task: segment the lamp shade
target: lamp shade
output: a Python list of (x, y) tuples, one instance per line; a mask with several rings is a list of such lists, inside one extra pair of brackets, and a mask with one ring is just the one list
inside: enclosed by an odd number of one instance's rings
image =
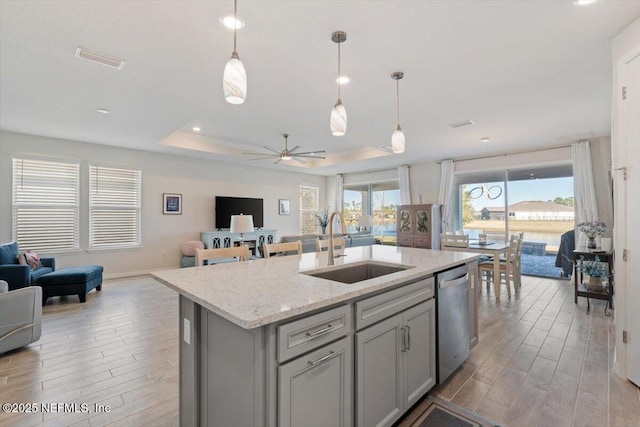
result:
[(392, 149), (393, 153), (403, 153), (405, 150), (405, 136), (401, 129), (400, 125), (398, 124), (392, 135)]
[(369, 228), (373, 225), (373, 220), (371, 215), (363, 215), (359, 218), (358, 223), (359, 228), (360, 227), (364, 227)]
[(254, 224), (252, 215), (245, 215), (239, 214), (241, 215), (232, 215), (231, 217), (230, 232), (235, 233), (245, 233), (254, 231)]
[(330, 126), (332, 135), (337, 136), (341, 136), (345, 135), (347, 127), (347, 113), (345, 108), (340, 99), (339, 98), (331, 112), (330, 121)]
[(245, 69), (236, 52), (234, 52), (225, 67), (223, 77), (223, 89), (225, 98), (228, 103), (235, 104), (242, 104), (245, 100), (247, 92), (247, 78)]

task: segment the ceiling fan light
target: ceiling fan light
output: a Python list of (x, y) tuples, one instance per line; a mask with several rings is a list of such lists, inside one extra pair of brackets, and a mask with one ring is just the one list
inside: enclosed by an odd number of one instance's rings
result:
[(337, 102), (332, 110), (330, 120), (330, 124), (332, 135), (337, 136), (341, 136), (345, 135), (347, 127), (347, 116), (346, 109), (339, 98)]
[(281, 160), (287, 161), (292, 159), (292, 156), (288, 154), (284, 154), (281, 156)]
[(245, 101), (247, 90), (247, 78), (245, 69), (243, 63), (239, 58), (237, 52), (234, 52), (225, 67), (223, 77), (223, 88), (225, 99), (228, 103), (235, 104), (241, 104)]
[(405, 136), (401, 129), (398, 123), (392, 135), (392, 140), (391, 144), (393, 153), (397, 154), (404, 153), (405, 149)]

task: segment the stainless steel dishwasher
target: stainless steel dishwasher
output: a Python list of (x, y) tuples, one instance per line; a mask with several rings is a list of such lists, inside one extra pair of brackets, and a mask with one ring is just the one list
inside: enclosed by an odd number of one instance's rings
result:
[(470, 291), (468, 266), (464, 265), (443, 272), (437, 275), (436, 297), (437, 309), (437, 342), (438, 346), (437, 371), (437, 383), (439, 384), (445, 381), (469, 356), (469, 295)]

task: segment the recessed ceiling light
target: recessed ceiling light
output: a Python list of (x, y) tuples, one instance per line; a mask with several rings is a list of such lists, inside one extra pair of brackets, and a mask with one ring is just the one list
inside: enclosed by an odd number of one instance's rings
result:
[(240, 29), (244, 27), (245, 25), (245, 21), (239, 16), (234, 17), (233, 13), (228, 15), (222, 16), (218, 19), (224, 26), (230, 29)]
[(490, 142), (490, 138), (488, 137), (483, 137), (482, 139), (481, 137), (481, 142), (486, 143)]
[(349, 83), (351, 79), (349, 78), (351, 77), (344, 75), (340, 75), (336, 80), (337, 83), (341, 85), (343, 85)]
[(201, 128), (197, 126), (193, 126), (195, 127), (192, 127), (192, 130), (195, 132), (200, 132), (201, 130)]
[(461, 122), (451, 123), (449, 126), (453, 128), (456, 128), (471, 125), (475, 124), (476, 123), (472, 120), (467, 120)]
[(597, 1), (598, 0), (574, 0), (571, 2), (575, 5), (577, 5), (582, 6), (591, 4)]
[(105, 114), (110, 114), (110, 110), (103, 108), (99, 108), (96, 110), (98, 113)]

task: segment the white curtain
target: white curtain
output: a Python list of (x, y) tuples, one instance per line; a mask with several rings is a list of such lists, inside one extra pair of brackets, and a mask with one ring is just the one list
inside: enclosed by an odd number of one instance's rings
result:
[(454, 214), (452, 205), (454, 184), (454, 160), (442, 160), (441, 165), (440, 185), (439, 194), (439, 202), (442, 206), (442, 231), (447, 232), (454, 231)]
[(411, 204), (411, 196), (409, 174), (409, 168), (406, 164), (402, 166), (398, 167), (398, 173), (400, 192), (400, 203), (404, 205)]
[(344, 191), (343, 187), (344, 183), (344, 179), (343, 175), (336, 175), (334, 179), (335, 193), (335, 210), (342, 212), (343, 210), (343, 197)]
[[(593, 174), (590, 150), (590, 143), (587, 141), (572, 144), (572, 152), (574, 183), (575, 213), (575, 224), (587, 221), (595, 221), (599, 219), (597, 202), (593, 178)], [(586, 238), (583, 233), (576, 230), (576, 247), (582, 246), (586, 246)]]

